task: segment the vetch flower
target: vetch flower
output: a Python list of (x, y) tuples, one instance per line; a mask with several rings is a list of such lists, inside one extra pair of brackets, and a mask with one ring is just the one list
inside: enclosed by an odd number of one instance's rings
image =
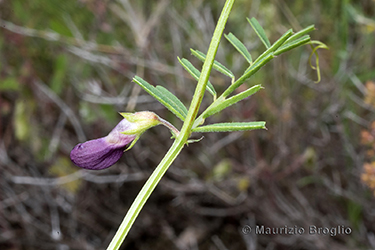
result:
[[(179, 131), (172, 126), (172, 125), (160, 118), (152, 112), (144, 111), (145, 112), (129, 113), (119, 113), (125, 118), (105, 137), (92, 140), (77, 145), (71, 150), (70, 157), (74, 164), (82, 168), (94, 170), (98, 170), (107, 168), (113, 165), (120, 159), (124, 152), (134, 146), (134, 145), (139, 138), (141, 134), (151, 127), (162, 124), (168, 127), (176, 133)], [(130, 144), (130, 147), (126, 147)]]

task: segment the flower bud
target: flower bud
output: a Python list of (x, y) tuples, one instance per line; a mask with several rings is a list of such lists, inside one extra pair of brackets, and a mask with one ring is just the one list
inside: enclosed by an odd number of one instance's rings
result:
[(74, 164), (82, 168), (96, 170), (104, 169), (109, 167), (116, 163), (120, 159), (129, 143), (132, 144), (127, 148), (129, 149), (133, 146), (143, 132), (152, 127), (160, 124), (158, 116), (151, 112), (143, 112), (138, 112), (134, 114), (126, 113), (120, 113), (125, 118), (105, 137), (92, 140), (77, 145), (71, 150), (70, 157)]

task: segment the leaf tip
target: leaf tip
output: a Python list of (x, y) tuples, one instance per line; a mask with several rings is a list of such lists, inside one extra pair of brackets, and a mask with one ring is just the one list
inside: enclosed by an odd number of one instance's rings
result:
[(136, 75), (135, 74), (132, 80), (132, 82), (135, 82), (137, 80), (138, 76)]

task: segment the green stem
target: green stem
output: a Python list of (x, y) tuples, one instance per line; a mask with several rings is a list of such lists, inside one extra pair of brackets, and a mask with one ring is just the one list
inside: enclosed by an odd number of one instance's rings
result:
[(107, 250), (115, 250), (119, 249), (135, 220), (149, 197), (169, 167), (176, 158), (189, 138), (193, 124), (197, 115), (203, 97), (214, 60), (224, 28), (235, 0), (227, 0), (224, 6), (212, 38), (202, 70), (190, 107), (186, 118), (182, 128), (179, 134), (169, 150), (147, 181), (134, 201), (108, 247)]
[(184, 142), (181, 140), (176, 139), (172, 146), (147, 181), (137, 196), (127, 213), (119, 228), (111, 242), (106, 250), (115, 250), (119, 249), (122, 243), (127, 235), (133, 224), (138, 215), (152, 192), (155, 188), (164, 174), (183, 148)]

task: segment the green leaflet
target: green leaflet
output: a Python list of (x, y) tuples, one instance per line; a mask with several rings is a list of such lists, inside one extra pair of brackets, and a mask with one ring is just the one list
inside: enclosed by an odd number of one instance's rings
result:
[(268, 49), (263, 53), (260, 57), (265, 54), (271, 52), (275, 52), (274, 55), (279, 55), (294, 48), (307, 44), (310, 40), (310, 36), (306, 34), (314, 30), (314, 25), (311, 25), (292, 35), (292, 30), (289, 30), (281, 37)]
[[(227, 76), (231, 78), (233, 78), (235, 77), (233, 73), (223, 65), (217, 61), (215, 59), (213, 66), (214, 69)], [(203, 62), (205, 61), (206, 57), (206, 55), (200, 51), (198, 50), (190, 49), (192, 54), (193, 55)]]
[(287, 39), (287, 42), (277, 49), (274, 54), (276, 55), (276, 56), (293, 49), (294, 48), (307, 44), (311, 41), (310, 37), (309, 35), (305, 35), (295, 40), (291, 40), (289, 43)]
[(155, 88), (166, 97), (167, 97), (169, 101), (177, 107), (178, 107), (179, 112), (183, 114), (184, 118), (186, 117), (188, 111), (187, 110), (187, 109), (181, 101), (173, 94), (168, 90), (162, 86), (158, 85)]
[(311, 25), (307, 27), (294, 34), (290, 37), (288, 38), (286, 42), (291, 42), (289, 41), (295, 40), (305, 35), (310, 32), (315, 30), (315, 29), (314, 25)]
[(250, 19), (248, 17), (247, 19), (250, 24), (260, 39), (266, 47), (267, 48), (271, 47), (270, 42), (266, 35), (264, 30), (256, 19), (254, 17)]
[(223, 123), (219, 123), (203, 126), (198, 127), (193, 129), (192, 131), (194, 132), (198, 132), (202, 133), (207, 132), (226, 132), (239, 131), (243, 131), (259, 129), (266, 129), (265, 124), (267, 122), (259, 121), (257, 122), (237, 122)]
[(276, 51), (279, 47), (283, 45), (288, 38), (292, 36), (293, 32), (291, 28), (290, 30), (289, 30), (280, 37), (276, 42), (272, 44), (272, 46), (267, 49), (266, 52), (272, 52)]
[(261, 89), (263, 87), (260, 85), (256, 85), (238, 94), (223, 101), (213, 105), (207, 108), (202, 115), (204, 119), (214, 114), (219, 112), (224, 109), (248, 97), (252, 95)]
[(252, 64), (252, 58), (249, 52), (243, 43), (235, 36), (231, 33), (227, 34), (229, 35), (224, 34), (225, 37), (237, 50), (249, 63), (250, 64)]
[(250, 66), (249, 67), (241, 77), (237, 79), (234, 83), (227, 88), (221, 96), (225, 98), (230, 95), (233, 91), (241, 85), (250, 77), (254, 74), (269, 61), (274, 58), (274, 56), (272, 52), (261, 59), (259, 61), (258, 59)]
[(273, 44), (254, 61), (254, 64), (256, 64), (261, 60), (267, 57), (275, 51), (281, 46), (285, 43), (285, 42), (293, 33), (294, 32), (290, 29), (285, 33)]
[(240, 78), (245, 77), (246, 77), (246, 79), (253, 75), (255, 73), (262, 67), (267, 63), (274, 58), (274, 54), (272, 52), (264, 56), (260, 55), (263, 57), (259, 59), (258, 57), (256, 60), (252, 65), (248, 67), (248, 68), (245, 72), (245, 74)]
[[(188, 60), (183, 58), (181, 60), (178, 56), (178, 59), (181, 64), (185, 69), (185, 70), (193, 76), (193, 78), (197, 80), (198, 82), (200, 75), (200, 71), (193, 66)], [(217, 94), (212, 84), (208, 81), (207, 84), (206, 89), (213, 95), (214, 99), (215, 100), (216, 100)]]
[(181, 101), (173, 94), (162, 86), (157, 86), (155, 87), (150, 84), (141, 78), (137, 76), (135, 76), (132, 80), (140, 86), (147, 92), (162, 104), (174, 114), (183, 121), (184, 121), (188, 111)]
[(310, 41), (310, 36), (306, 34), (314, 30), (314, 25), (310, 25), (304, 29), (292, 35), (292, 29), (287, 32), (270, 47), (267, 51), (270, 51), (275, 52), (274, 55), (278, 55), (299, 46), (306, 44)]
[[(255, 66), (259, 64), (262, 66), (274, 57), (274, 53), (273, 52), (279, 48), (279, 47), (285, 43), (285, 42), (292, 34), (293, 33), (291, 29), (285, 33), (271, 46), (255, 60), (253, 64), (245, 71), (245, 75), (249, 73), (252, 70), (250, 69), (256, 68)], [(254, 74), (256, 72), (255, 70)]]

